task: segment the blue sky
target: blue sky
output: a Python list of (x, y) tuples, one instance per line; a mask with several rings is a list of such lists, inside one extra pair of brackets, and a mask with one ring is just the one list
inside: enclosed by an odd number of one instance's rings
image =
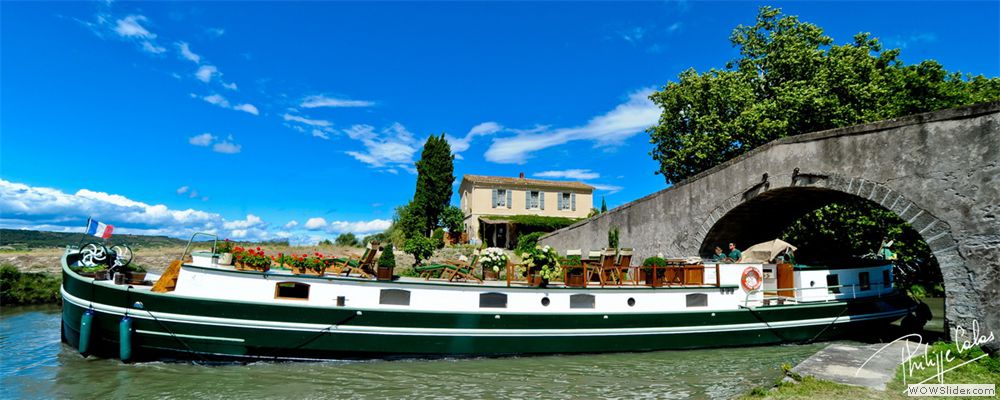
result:
[[(413, 196), (413, 165), (428, 134), (447, 133), (457, 154), (456, 175), (475, 174), (579, 179), (594, 185), (613, 207), (666, 187), (651, 158), (644, 128), (655, 123), (659, 113), (645, 97), (686, 69), (720, 68), (737, 55), (727, 38), (736, 25), (753, 23), (760, 2), (684, 2), (622, 3), (187, 3), (1, 3), (0, 53), (0, 227), (80, 231), (87, 215), (118, 226), (119, 231), (184, 236), (195, 230), (211, 230), (228, 237), (252, 239), (283, 237), (306, 243), (347, 231), (363, 234), (383, 230), (392, 218), (392, 208)], [(997, 2), (956, 3), (912, 2), (860, 3), (795, 2), (770, 4), (824, 28), (840, 45), (859, 32), (871, 32), (891, 47), (901, 47), (904, 62), (936, 59), (951, 71), (1000, 76), (1000, 7)]]

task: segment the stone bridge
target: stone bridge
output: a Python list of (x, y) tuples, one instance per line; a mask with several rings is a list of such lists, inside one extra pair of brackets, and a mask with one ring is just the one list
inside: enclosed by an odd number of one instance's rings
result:
[(873, 123), (799, 135), (776, 140), (672, 186), (543, 237), (540, 241), (563, 251), (568, 248), (597, 249), (606, 246), (609, 227), (620, 227), (620, 243), (634, 247), (638, 260), (661, 253), (670, 256), (708, 255), (713, 246), (735, 241), (740, 248), (777, 237), (784, 228), (809, 211), (847, 198), (862, 197), (896, 213), (916, 230), (929, 245), (940, 266), (946, 290), (946, 326), (970, 328), (974, 319), (995, 333), (1000, 343), (1000, 212), (1000, 101), (927, 113)]

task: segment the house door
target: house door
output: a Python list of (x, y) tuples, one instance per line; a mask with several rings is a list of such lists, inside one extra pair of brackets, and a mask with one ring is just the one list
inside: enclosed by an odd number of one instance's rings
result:
[(496, 247), (503, 248), (507, 248), (507, 224), (495, 224), (495, 235), (494, 242)]

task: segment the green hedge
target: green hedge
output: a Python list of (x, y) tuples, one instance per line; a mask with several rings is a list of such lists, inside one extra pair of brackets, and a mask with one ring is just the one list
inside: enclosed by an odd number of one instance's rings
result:
[(43, 273), (23, 273), (11, 264), (2, 264), (0, 268), (0, 303), (5, 306), (50, 303), (57, 303), (61, 300), (60, 293), (61, 280), (59, 277)]

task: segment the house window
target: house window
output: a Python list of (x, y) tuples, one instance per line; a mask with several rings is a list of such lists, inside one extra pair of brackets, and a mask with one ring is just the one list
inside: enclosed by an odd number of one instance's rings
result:
[(482, 293), (480, 296), (480, 308), (506, 308), (507, 304), (507, 295), (502, 293), (490, 292), (492, 293)]
[(570, 296), (570, 309), (581, 308), (587, 308), (591, 309), (595, 308), (595, 298), (593, 295), (585, 294), (574, 294)]
[(277, 282), (275, 288), (275, 299), (286, 299), (307, 300), (309, 296), (309, 284), (297, 282)]
[(540, 191), (528, 191), (526, 206), (527, 209), (539, 209), (539, 205)]
[(390, 305), (399, 305), (408, 306), (410, 302), (410, 292), (406, 290), (394, 289), (381, 289), (380, 295), (379, 304)]
[(870, 290), (870, 279), (869, 272), (860, 272), (859, 274), (859, 278), (860, 290), (864, 291), (865, 290)]
[(703, 293), (694, 293), (686, 295), (686, 307), (703, 307), (707, 306), (707, 294)]
[(507, 189), (496, 189), (495, 192), (496, 193), (495, 200), (495, 207), (507, 207)]
[(890, 271), (887, 269), (882, 271), (883, 281), (883, 288), (890, 288), (891, 286), (891, 280)]
[(571, 209), (571, 193), (560, 193), (560, 200), (559, 209), (562, 210), (567, 210)]
[(839, 280), (839, 276), (836, 274), (829, 274), (826, 278), (828, 293), (833, 294), (837, 294), (841, 293), (840, 285)]

